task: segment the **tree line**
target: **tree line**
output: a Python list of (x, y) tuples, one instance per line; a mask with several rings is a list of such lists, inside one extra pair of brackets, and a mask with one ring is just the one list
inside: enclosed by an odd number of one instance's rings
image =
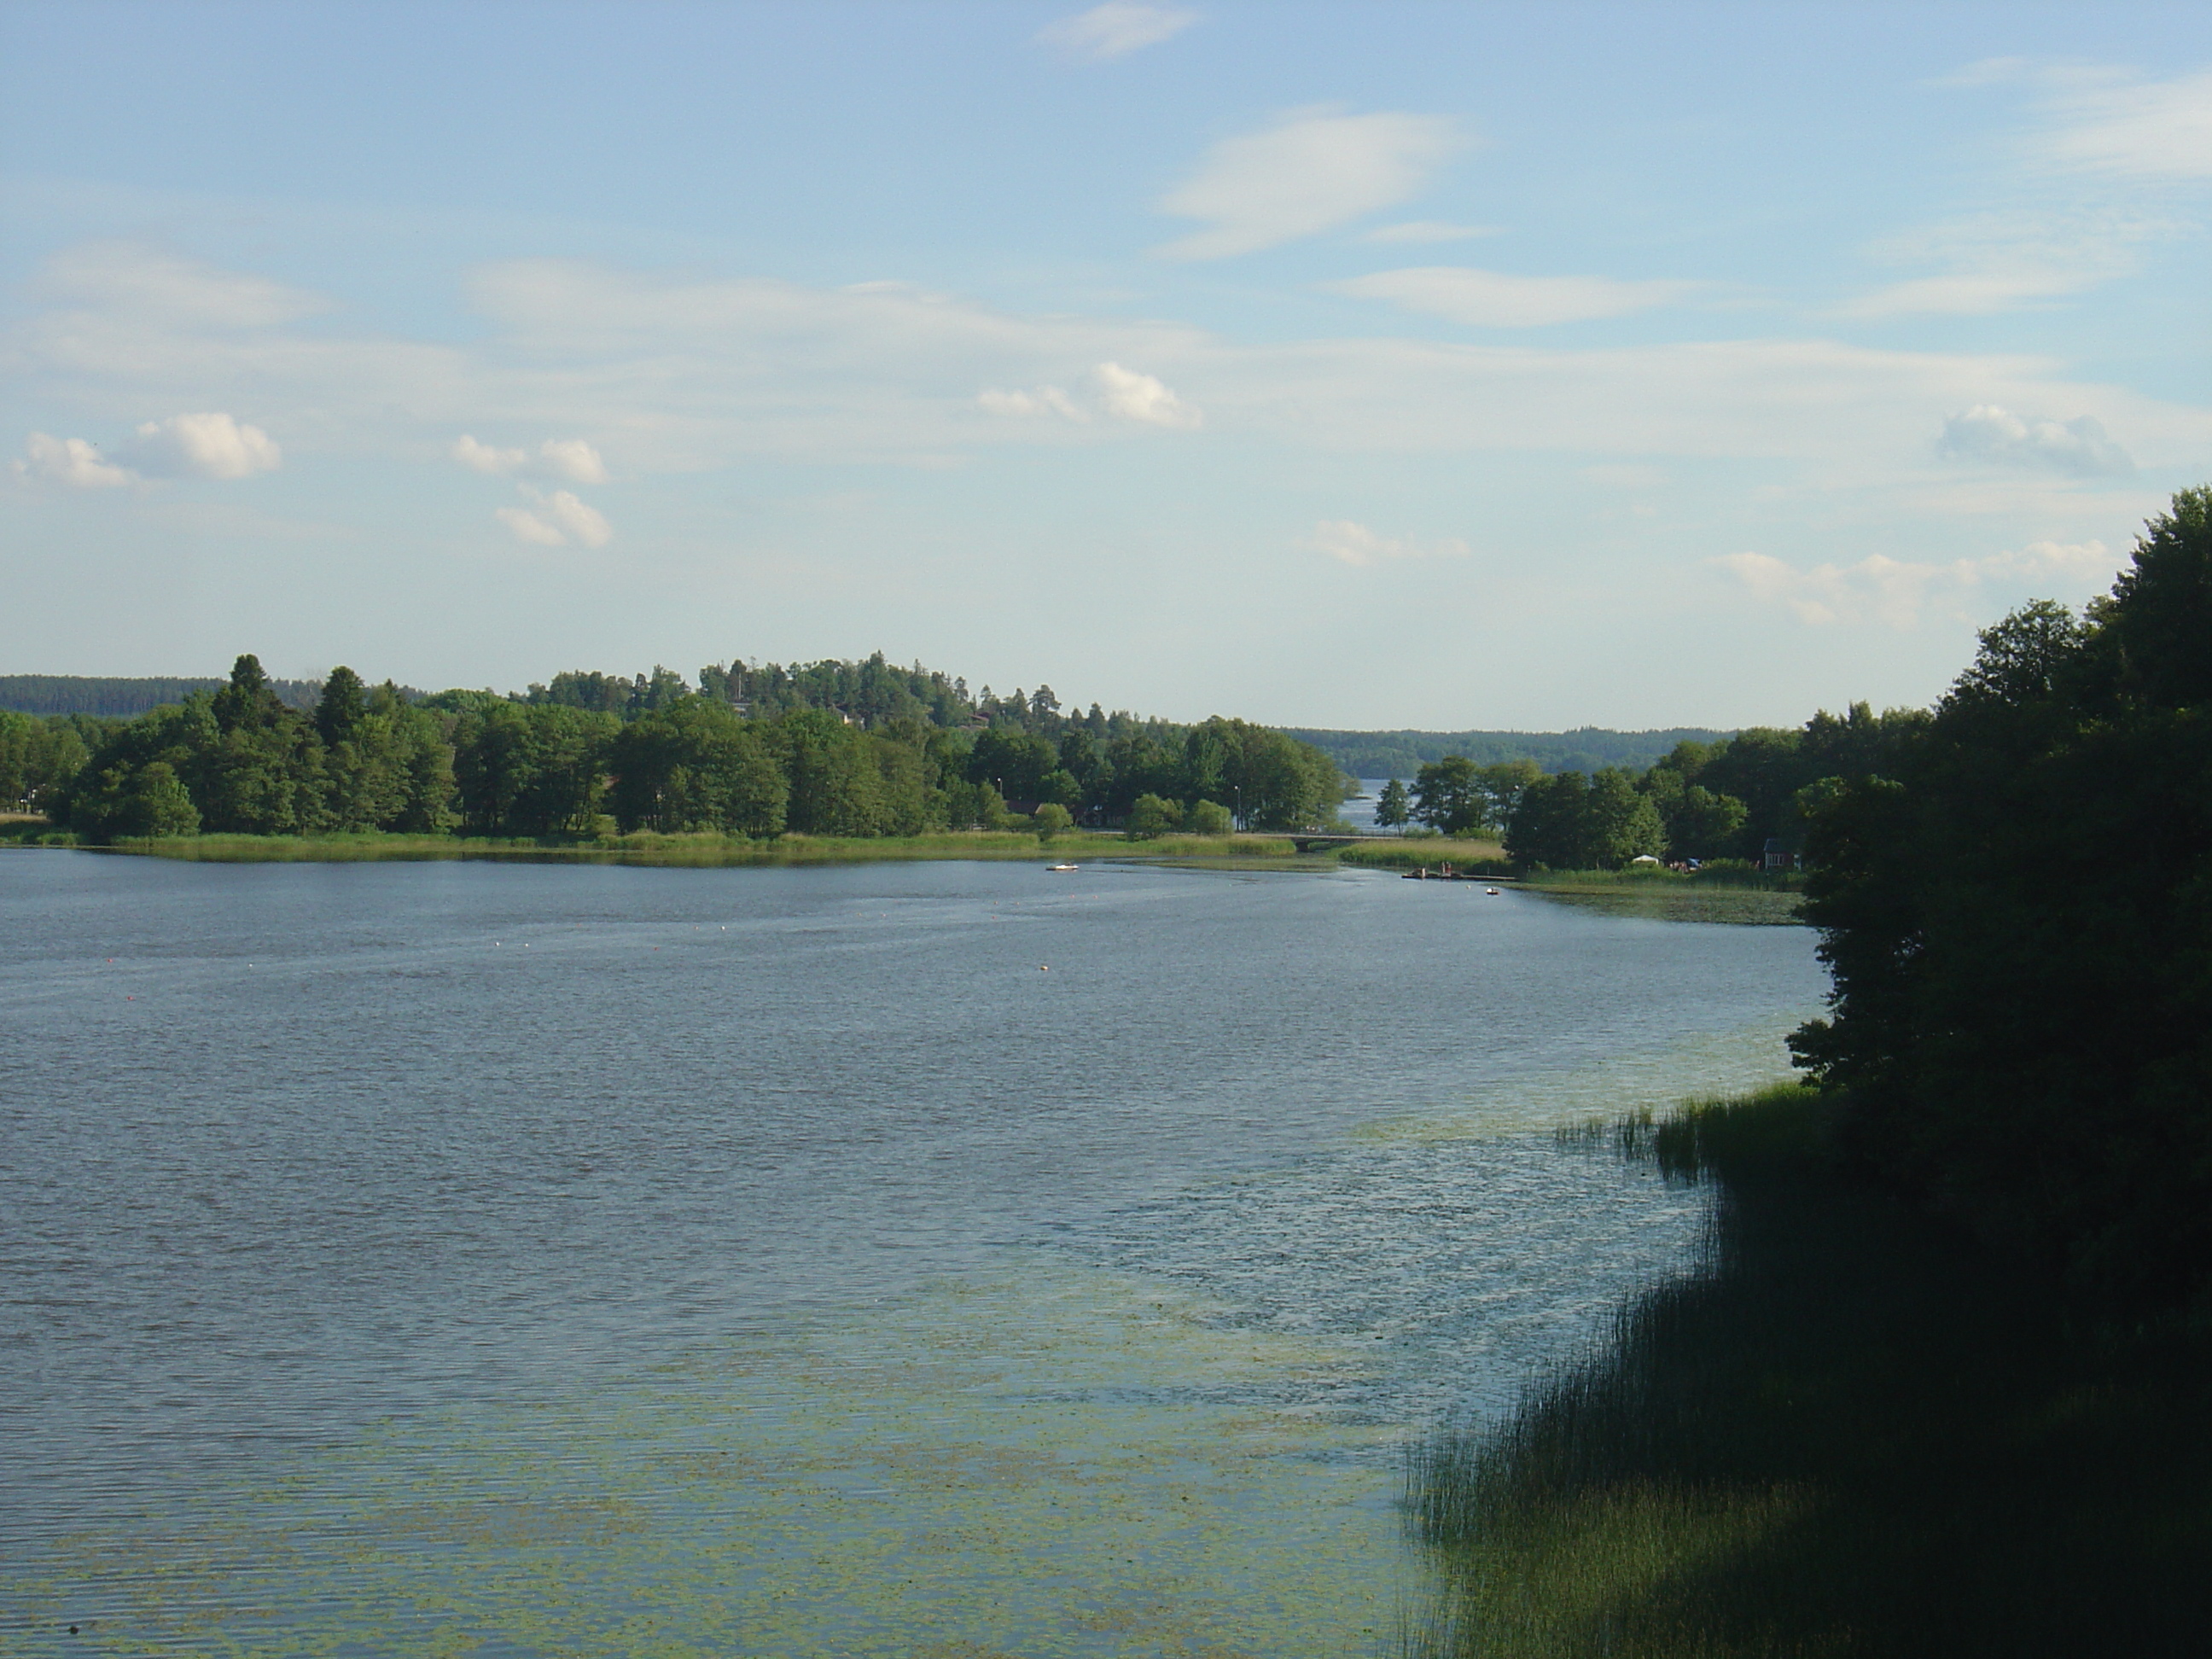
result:
[(1821, 711), (1799, 728), (1753, 727), (1712, 742), (1685, 738), (1642, 772), (1615, 767), (1547, 773), (1534, 759), (1516, 758), (1480, 764), (1466, 756), (1450, 756), (1419, 767), (1411, 789), (1395, 778), (1377, 800), (1376, 823), (1388, 826), (1419, 823), (1449, 836), (1498, 836), (1515, 863), (1554, 869), (1618, 868), (1643, 855), (1673, 863), (1761, 859), (1771, 840), (1793, 859), (1804, 848), (1813, 815), (1846, 781), (1881, 773), (1897, 748), (1929, 723), (1928, 712), (1902, 708), (1877, 714), (1862, 702), (1838, 716)]
[(1063, 708), (1048, 687), (1000, 696), (923, 669), (896, 669), (878, 655), (861, 663), (709, 666), (694, 684), (664, 668), (632, 677), (567, 672), (520, 696), (457, 690), (422, 697), (336, 667), (305, 710), (280, 697), (253, 655), (240, 656), (228, 683), (123, 722), (0, 716), (0, 790), (92, 840), (214, 833), (289, 835), (369, 831), (535, 838), (596, 835), (609, 817), (620, 832), (877, 836), (1078, 822), (1128, 824), (1133, 834), (1299, 829), (1332, 821), (1346, 781), (1321, 752), (1267, 728), (1219, 716), (1194, 726)]
[(1414, 730), (1358, 731), (1318, 728), (1284, 728), (1291, 736), (1319, 747), (1351, 775), (1364, 779), (1408, 778), (1425, 765), (1455, 755), (1481, 765), (1521, 759), (1533, 760), (1543, 772), (1594, 771), (1610, 767), (1635, 772), (1648, 768), (1681, 741), (1713, 742), (1729, 734), (1713, 729), (1686, 727), (1626, 732), (1592, 726), (1557, 732), (1479, 730), (1449, 732)]
[(2212, 489), (2193, 489), (2150, 523), (2111, 592), (2079, 614), (2049, 601), (2029, 605), (1981, 635), (1978, 653), (1935, 709), (1881, 758), (1818, 802), (1808, 820), (1807, 908), (1834, 980), (1830, 1013), (1792, 1040), (1800, 1061), (1842, 1103), (1848, 1145), (1867, 1165), (1984, 1237), (2038, 1254), (2091, 1285), (2160, 1297), (2201, 1296), (2212, 1287)]

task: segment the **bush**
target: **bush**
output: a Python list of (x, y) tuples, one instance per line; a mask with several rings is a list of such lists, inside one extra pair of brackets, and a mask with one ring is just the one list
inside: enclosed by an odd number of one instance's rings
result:
[(1189, 832), (1196, 835), (1212, 836), (1231, 835), (1234, 827), (1231, 814), (1226, 807), (1210, 801), (1200, 800), (1193, 804), (1187, 812), (1184, 827)]
[(1048, 842), (1054, 836), (1073, 828), (1073, 817), (1066, 807), (1054, 802), (1047, 802), (1039, 805), (1030, 821), (1040, 842)]
[(1180, 829), (1183, 812), (1176, 803), (1157, 794), (1146, 793), (1139, 795), (1132, 806), (1127, 823), (1125, 833), (1130, 839), (1141, 840), (1153, 839)]

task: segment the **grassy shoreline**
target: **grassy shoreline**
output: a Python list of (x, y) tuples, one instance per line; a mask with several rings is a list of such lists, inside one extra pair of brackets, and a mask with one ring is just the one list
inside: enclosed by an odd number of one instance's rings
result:
[(212, 862), (333, 862), (472, 860), (566, 863), (617, 863), (684, 867), (727, 867), (908, 860), (1066, 860), (1105, 857), (1164, 861), (1253, 861), (1286, 866), (1298, 857), (1288, 837), (1244, 834), (1224, 836), (1179, 836), (1133, 842), (1117, 833), (1073, 831), (1042, 843), (1033, 833), (968, 831), (900, 837), (829, 837), (792, 835), (760, 842), (710, 835), (635, 835), (525, 840), (373, 832), (312, 836), (211, 835), (125, 840), (95, 847), (39, 823), (9, 823), (0, 844), (22, 848), (70, 848), (120, 854)]
[(1720, 1656), (2055, 1655), (2199, 1652), (2212, 1621), (2212, 1331), (2203, 1320), (2135, 1321), (2071, 1295), (2033, 1270), (1987, 1255), (1861, 1182), (1833, 1150), (1828, 1103), (1793, 1085), (1742, 1100), (1706, 1103), (1595, 1137), (1717, 1190), (1712, 1244), (1700, 1270), (1648, 1291), (1620, 1312), (1607, 1342), (1530, 1391), (1516, 1417), (1489, 1433), (1442, 1434), (1414, 1450), (1408, 1467), (1409, 1526), (1438, 1568), (1437, 1600), (1407, 1632), (1405, 1651), (1425, 1659), (1605, 1655), (1613, 1659), (1717, 1659)]

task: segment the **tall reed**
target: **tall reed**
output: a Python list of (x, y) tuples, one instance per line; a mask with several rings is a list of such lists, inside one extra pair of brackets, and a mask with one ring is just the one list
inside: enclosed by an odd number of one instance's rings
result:
[(1409, 1620), (1403, 1648), (1420, 1659), (1490, 1656), (1679, 1659), (1772, 1656), (2185, 1654), (2212, 1650), (2212, 1345), (2203, 1319), (2135, 1324), (1977, 1251), (1862, 1184), (1831, 1152), (1828, 1104), (1802, 1089), (1787, 1088), (1621, 1126), (1615, 1144), (1680, 1179), (1712, 1182), (1716, 1201), (1705, 1263), (1626, 1305), (1594, 1352), (1534, 1388), (1516, 1415), (1496, 1429), (1443, 1433), (1413, 1449), (1407, 1467), (1408, 1526), (1437, 1568), (1435, 1598)]

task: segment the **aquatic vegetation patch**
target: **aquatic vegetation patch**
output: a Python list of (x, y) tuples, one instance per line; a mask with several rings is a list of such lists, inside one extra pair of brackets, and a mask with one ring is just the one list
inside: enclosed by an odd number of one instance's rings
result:
[(73, 1651), (260, 1654), (783, 1656), (918, 1654), (1332, 1656), (1387, 1632), (1403, 1589), (1385, 1459), (1331, 1455), (1395, 1432), (1320, 1419), (1286, 1402), (1373, 1360), (1357, 1344), (1241, 1328), (1190, 1292), (1040, 1257), (1016, 1278), (943, 1283), (879, 1307), (847, 1309), (802, 1328), (672, 1358), (618, 1387), (374, 1424), (351, 1443), (303, 1456), (283, 1480), (185, 1498), (159, 1516), (52, 1541), (14, 1585), (0, 1616), (18, 1631), (81, 1626)]

